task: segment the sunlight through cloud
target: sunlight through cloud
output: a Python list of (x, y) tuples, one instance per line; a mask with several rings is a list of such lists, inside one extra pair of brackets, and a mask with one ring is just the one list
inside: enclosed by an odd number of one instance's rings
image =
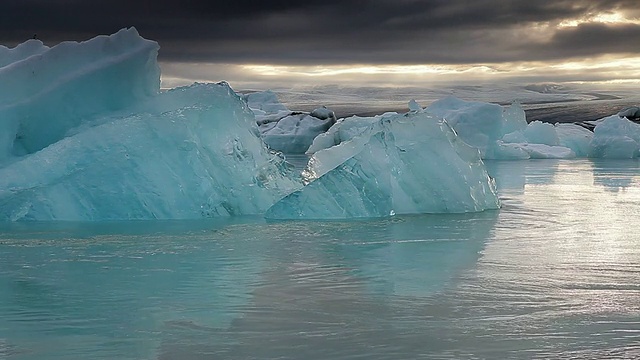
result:
[(572, 27), (576, 27), (583, 24), (588, 23), (613, 24), (631, 24), (640, 25), (640, 18), (628, 18), (623, 14), (619, 12), (609, 12), (607, 13), (591, 14), (587, 16), (577, 19), (568, 19), (561, 22), (558, 25), (559, 28)]

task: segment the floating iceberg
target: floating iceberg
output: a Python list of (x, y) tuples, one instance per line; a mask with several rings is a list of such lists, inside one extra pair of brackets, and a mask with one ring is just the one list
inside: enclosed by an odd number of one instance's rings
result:
[(527, 126), (524, 112), (517, 103), (504, 110), (500, 105), (480, 102), (465, 101), (454, 97), (447, 97), (431, 104), (426, 111), (435, 116), (446, 119), (464, 141), (468, 144), (479, 149), (483, 158), (501, 158), (500, 154), (494, 154), (497, 150), (498, 141), (506, 134), (516, 131), (523, 131)]
[(0, 220), (101, 220), (124, 219), (180, 219), (262, 213), (278, 199), (302, 185), (286, 174), (281, 160), (270, 154), (259, 138), (254, 116), (241, 97), (226, 84), (199, 84), (159, 93), (159, 69), (156, 62), (157, 44), (141, 38), (133, 28), (108, 37), (99, 37), (83, 43), (66, 43), (0, 68), (0, 79), (16, 87), (15, 94), (3, 87), (0, 96), (4, 165), (0, 170)]
[(244, 103), (226, 84), (197, 84), (189, 87), (171, 90), (138, 107), (149, 109), (129, 116), (103, 118), (102, 123), (65, 138), (34, 154), (21, 158), (0, 170), (0, 218), (14, 220), (183, 219), (262, 213), (279, 198), (300, 186), (284, 175), (277, 159), (269, 154), (251, 128), (253, 124), (253, 116)]
[(618, 115), (613, 115), (600, 120), (594, 130), (594, 135), (590, 145), (589, 156), (596, 158), (615, 158), (620, 159), (640, 157), (640, 125)]
[[(488, 176), (481, 158), (507, 159), (592, 157), (631, 158), (640, 156), (640, 126), (618, 115), (598, 121), (593, 133), (575, 124), (527, 123), (523, 109), (517, 104), (504, 108), (497, 105), (446, 98), (424, 109), (411, 100), (408, 114), (387, 113), (372, 117), (353, 117), (337, 120), (334, 113), (323, 106), (309, 113), (291, 112), (271, 91), (239, 95), (227, 83), (194, 85), (160, 92), (160, 70), (157, 63), (158, 43), (141, 38), (133, 28), (80, 43), (66, 42), (51, 48), (34, 39), (12, 49), (0, 47), (0, 172), (0, 220), (72, 220), (177, 219), (254, 214), (276, 219), (334, 219), (389, 216), (394, 214), (474, 212), (499, 207), (493, 180)], [(288, 153), (306, 153), (312, 157), (302, 175), (291, 170), (272, 150)], [(635, 109), (623, 111), (625, 117), (635, 117)]]
[(483, 159), (496, 159), (519, 160), (534, 158), (571, 158), (576, 156), (573, 150), (564, 146), (560, 146), (559, 136), (552, 124), (537, 122), (527, 123), (525, 113), (519, 104), (515, 103), (508, 107), (504, 108), (496, 104), (466, 101), (452, 97), (447, 97), (431, 104), (425, 111), (447, 120), (465, 142), (479, 149)]
[(636, 158), (640, 156), (640, 124), (630, 121), (638, 118), (640, 113), (637, 107), (631, 107), (621, 110), (618, 114), (592, 122), (593, 131), (589, 131), (579, 124), (547, 123), (536, 121), (527, 124), (523, 110), (516, 104), (501, 110), (500, 105), (478, 102), (471, 102), (449, 97), (435, 102), (425, 110), (431, 113), (447, 119), (463, 140), (480, 150), (483, 158), (488, 159), (571, 158), (579, 157), (600, 158)]
[[(389, 114), (360, 122), (358, 128), (344, 123), (332, 131), (343, 136), (318, 148), (304, 179), (294, 173), (264, 145), (294, 152), (304, 152), (316, 136), (323, 133), (337, 121), (333, 112), (323, 107), (306, 114), (291, 112), (269, 92), (239, 95), (225, 83), (195, 85), (159, 92), (158, 43), (142, 39), (133, 28), (80, 43), (66, 42), (51, 49), (34, 40), (13, 49), (1, 48), (0, 80), (4, 85), (0, 92), (0, 220), (69, 220), (180, 219), (265, 213), (268, 208), (271, 217), (284, 218), (283, 213), (300, 215), (301, 205), (290, 202), (300, 194), (310, 196), (308, 205), (324, 207), (308, 217), (338, 217), (387, 216), (394, 213), (478, 211), (498, 206), (495, 188), (475, 150), (463, 143), (444, 121), (417, 110), (405, 116)], [(342, 202), (342, 213), (325, 203), (330, 198)], [(332, 193), (325, 195), (315, 189), (323, 186)]]
[[(477, 150), (463, 143), (446, 121), (422, 111), (417, 110), (403, 115), (389, 115), (357, 121), (343, 121), (336, 124), (324, 138), (340, 142), (334, 145), (324, 142), (329, 146), (314, 153), (304, 174), (309, 183), (303, 188), (289, 195), (271, 207), (264, 216), (274, 219), (331, 219), (381, 217), (396, 214), (425, 213), (455, 213), (479, 211), (498, 208), (499, 204), (493, 180), (488, 176)], [(348, 129), (344, 132), (339, 131), (343, 126)], [(354, 128), (351, 123), (362, 125)], [(339, 139), (335, 134), (343, 134)]]

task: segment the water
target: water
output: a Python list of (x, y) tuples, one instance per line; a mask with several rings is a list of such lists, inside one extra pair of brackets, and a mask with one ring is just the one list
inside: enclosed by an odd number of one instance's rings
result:
[(503, 209), (476, 214), (403, 216), (389, 219), (348, 222), (266, 222), (259, 217), (197, 222), (151, 222), (84, 224), (5, 224), (0, 231), (0, 359), (409, 359), (420, 358), (465, 359), (525, 359), (640, 358), (640, 204), (640, 163), (636, 161), (544, 161), (488, 162), (499, 187)]

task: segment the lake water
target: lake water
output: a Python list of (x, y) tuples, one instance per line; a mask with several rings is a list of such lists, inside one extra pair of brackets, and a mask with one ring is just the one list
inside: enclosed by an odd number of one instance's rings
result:
[(538, 161), (488, 162), (487, 167), (496, 179), (503, 205), (501, 210), (475, 214), (400, 216), (388, 219), (347, 222), (266, 222), (258, 217), (195, 222), (150, 222), (89, 224), (59, 223), (3, 224), (0, 230), (0, 359), (419, 359), (640, 358), (640, 189), (640, 163), (636, 161)]

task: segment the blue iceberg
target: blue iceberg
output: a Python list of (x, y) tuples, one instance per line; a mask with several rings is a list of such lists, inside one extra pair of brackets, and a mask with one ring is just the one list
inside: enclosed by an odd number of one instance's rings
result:
[(2, 166), (0, 170), (0, 218), (6, 220), (105, 220), (128, 219), (182, 219), (262, 213), (277, 200), (300, 186), (300, 182), (287, 175), (283, 161), (269, 152), (259, 138), (254, 116), (241, 97), (226, 84), (199, 84), (160, 93), (160, 74), (156, 59), (158, 44), (142, 39), (133, 28), (108, 36), (98, 37), (84, 43), (66, 43), (0, 68), (0, 79), (8, 79), (17, 84), (27, 83), (13, 93), (6, 90), (0, 93), (2, 135)]
[[(424, 111), (413, 111), (404, 115), (394, 114), (358, 121), (343, 121), (333, 126), (330, 132), (318, 138), (312, 149), (318, 150), (312, 157), (304, 174), (308, 185), (284, 198), (270, 208), (264, 216), (274, 219), (332, 219), (378, 217), (400, 214), (427, 213), (455, 213), (472, 212), (499, 208), (499, 203), (493, 180), (488, 176), (478, 150), (463, 142), (445, 120), (433, 116)], [(324, 149), (318, 151), (319, 143), (329, 145)], [(339, 130), (343, 125), (348, 129), (344, 132)], [(340, 142), (334, 145), (326, 139)]]
[[(238, 95), (227, 83), (197, 84), (160, 92), (160, 70), (157, 62), (158, 44), (142, 38), (132, 27), (109, 36), (100, 36), (82, 43), (66, 42), (50, 48), (33, 39), (13, 49), (0, 48), (0, 203), (0, 219), (7, 221), (30, 220), (61, 220), (190, 219), (242, 215), (265, 215), (273, 219), (386, 217), (395, 214), (469, 212), (498, 208), (499, 204), (493, 181), (487, 174), (476, 143), (466, 138), (473, 123), (451, 118), (463, 136), (446, 119), (414, 103), (408, 114), (389, 113), (369, 118), (337, 119), (331, 110), (321, 107), (307, 114), (288, 111), (271, 92)], [(484, 132), (499, 131), (489, 138), (497, 144), (503, 133), (524, 130), (518, 107), (510, 111), (484, 106), (492, 117)], [(311, 153), (310, 163), (302, 174), (289, 166), (275, 150)], [(465, 104), (449, 99), (450, 104)]]

